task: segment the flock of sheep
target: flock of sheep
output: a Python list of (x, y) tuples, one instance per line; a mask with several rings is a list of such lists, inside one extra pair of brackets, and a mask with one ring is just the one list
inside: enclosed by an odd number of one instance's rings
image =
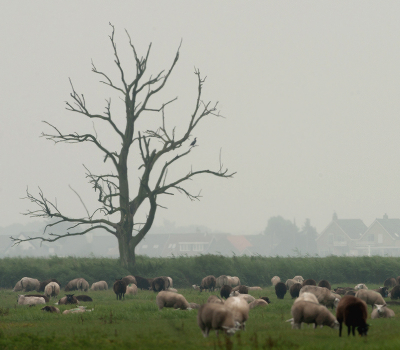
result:
[[(367, 304), (372, 308), (371, 319), (395, 317), (393, 310), (388, 308), (387, 304), (396, 302), (386, 302), (384, 298), (389, 296), (392, 300), (400, 298), (400, 276), (396, 279), (390, 278), (385, 281), (384, 286), (374, 290), (369, 290), (365, 284), (359, 284), (352, 288), (345, 288), (339, 287), (332, 291), (330, 283), (326, 280), (322, 280), (317, 284), (315, 280), (311, 279), (304, 280), (302, 276), (296, 276), (283, 283), (278, 276), (274, 276), (271, 281), (278, 299), (283, 299), (288, 290), (294, 302), (291, 309), (292, 318), (286, 322), (291, 322), (293, 329), (300, 329), (303, 323), (321, 327), (328, 326), (339, 330), (339, 336), (341, 336), (343, 323), (348, 327), (348, 334), (355, 334), (356, 327), (360, 335), (367, 335), (369, 325), (366, 322), (368, 315)], [(130, 275), (115, 281), (113, 287), (117, 300), (124, 298), (125, 294), (137, 295), (138, 289), (151, 290), (158, 293), (155, 300), (159, 310), (170, 308), (185, 310), (198, 309), (197, 321), (202, 333), (206, 338), (211, 330), (222, 331), (229, 335), (244, 329), (249, 316), (249, 312), (252, 308), (266, 306), (271, 302), (267, 296), (257, 299), (248, 293), (252, 290), (263, 290), (259, 287), (249, 287), (241, 284), (239, 278), (223, 275), (216, 278), (212, 276), (207, 276), (203, 278), (200, 285), (192, 285), (193, 289), (201, 291), (206, 290), (210, 291), (219, 290), (220, 296), (210, 295), (206, 303), (202, 305), (188, 302), (185, 297), (174, 289), (172, 278), (165, 276), (158, 277), (151, 279)], [(61, 285), (55, 278), (40, 282), (36, 279), (25, 277), (16, 283), (13, 291), (20, 292), (39, 291), (45, 294), (18, 295), (18, 304), (27, 305), (46, 304), (52, 298), (57, 298), (60, 292)], [(62, 314), (92, 311), (83, 306), (79, 306), (79, 301), (93, 301), (88, 295), (81, 295), (67, 294), (55, 304), (62, 305), (73, 304), (75, 309), (65, 310)], [(76, 290), (81, 291), (89, 291), (89, 284), (83, 277), (69, 281), (63, 290), (67, 292)], [(92, 284), (90, 289), (94, 291), (107, 290), (108, 286), (104, 280)], [(60, 313), (59, 308), (52, 306), (44, 306), (41, 310)], [(336, 308), (336, 318), (328, 308)]]

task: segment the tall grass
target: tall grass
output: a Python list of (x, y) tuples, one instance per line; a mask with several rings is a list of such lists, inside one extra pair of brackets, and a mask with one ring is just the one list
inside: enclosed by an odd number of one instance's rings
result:
[(25, 276), (39, 279), (56, 278), (64, 285), (70, 280), (79, 277), (83, 277), (90, 283), (101, 280), (105, 280), (111, 285), (115, 279), (129, 274), (140, 275), (147, 278), (165, 275), (173, 278), (175, 287), (187, 287), (195, 283), (199, 284), (202, 278), (208, 275), (218, 276), (223, 274), (238, 276), (241, 280), (242, 284), (266, 286), (271, 284), (270, 279), (277, 274), (283, 280), (299, 275), (317, 280), (327, 279), (332, 283), (355, 283), (359, 282), (381, 284), (388, 277), (397, 277), (400, 273), (400, 258), (375, 256), (369, 257), (345, 257), (331, 256), (322, 258), (318, 257), (276, 257), (246, 256), (227, 257), (216, 255), (203, 255), (196, 257), (151, 258), (144, 256), (138, 256), (134, 271), (129, 271), (121, 267), (118, 259), (89, 257), (85, 258), (68, 257), (60, 258), (56, 256), (49, 258), (6, 258), (0, 259), (0, 288), (12, 288), (18, 280)]

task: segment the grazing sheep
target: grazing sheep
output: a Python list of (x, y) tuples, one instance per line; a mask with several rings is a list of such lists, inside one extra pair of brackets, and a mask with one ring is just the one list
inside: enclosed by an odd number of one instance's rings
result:
[(128, 275), (122, 278), (122, 280), (127, 284), (125, 285), (133, 284), (137, 285), (137, 282), (135, 277), (131, 275)]
[(290, 287), (289, 292), (292, 298), (293, 299), (299, 297), (299, 293), (301, 288), (302, 288), (302, 284), (300, 283), (295, 283)]
[(302, 276), (296, 276), (292, 279), (294, 280), (298, 283), (303, 283), (304, 279)]
[(154, 278), (151, 284), (151, 289), (155, 292), (159, 292), (166, 289), (165, 281), (164, 278), (160, 277), (155, 277), (157, 278)]
[(216, 278), (216, 283), (215, 287), (216, 289), (218, 288), (222, 288), (224, 285), (228, 285), (227, 280), (227, 276), (225, 275), (220, 275), (220, 276)]
[(341, 337), (343, 322), (348, 328), (348, 336), (351, 330), (354, 337), (356, 326), (358, 331), (361, 336), (366, 336), (367, 334), (369, 325), (366, 322), (368, 315), (367, 308), (367, 304), (362, 300), (353, 296), (349, 295), (343, 297), (340, 301), (336, 310), (336, 316), (339, 323), (339, 336)]
[(160, 311), (164, 307), (184, 310), (189, 310), (191, 309), (189, 304), (183, 295), (177, 293), (165, 291), (160, 291), (162, 292), (159, 292), (156, 298), (156, 303)]
[(367, 289), (368, 289), (366, 285), (361, 283), (359, 284), (357, 284), (354, 288), (354, 290)]
[(320, 287), (311, 285), (307, 285), (303, 287), (302, 287), (299, 294), (301, 295), (306, 292), (308, 292), (314, 294), (317, 298), (319, 303), (328, 307), (328, 306), (332, 307), (332, 308), (338, 304), (339, 300), (331, 291), (324, 287)]
[(230, 294), (232, 291), (232, 287), (228, 285), (223, 285), (220, 290), (220, 293), (221, 297), (222, 297), (226, 299), (230, 296)]
[(350, 290), (348, 291), (343, 295), (350, 295), (355, 296), (356, 295), (356, 291), (354, 290)]
[(207, 299), (207, 303), (215, 303), (224, 304), (224, 301), (217, 296), (215, 295), (209, 295), (211, 296)]
[(303, 286), (309, 285), (313, 286), (317, 286), (317, 284), (315, 280), (311, 279), (306, 279), (308, 280), (303, 281)]
[(89, 283), (83, 278), (79, 278), (77, 282), (77, 290), (84, 291), (88, 291), (89, 289)]
[(210, 291), (214, 290), (215, 288), (216, 283), (216, 279), (214, 276), (210, 275), (203, 278), (200, 287), (200, 288), (201, 293), (203, 289), (207, 289)]
[(18, 304), (21, 305), (30, 305), (45, 304), (45, 299), (42, 297), (27, 297), (26, 299), (25, 295), (18, 295)]
[(27, 277), (23, 277), (20, 281), (17, 282), (13, 290), (15, 292), (20, 291), (27, 292), (36, 290), (37, 291), (39, 290), (40, 284), (39, 280), (32, 278)]
[(169, 288), (166, 289), (166, 291), (177, 292), (178, 292), (178, 290), (174, 288), (169, 287)]
[(268, 303), (269, 304), (271, 304), (272, 303), (268, 297), (267, 296), (259, 298), (262, 299)]
[(136, 285), (137, 284), (129, 284), (126, 289), (126, 294), (129, 295), (136, 295), (138, 293), (138, 289)]
[(60, 286), (55, 282), (51, 282), (46, 285), (44, 292), (45, 295), (50, 298), (51, 297), (56, 298), (60, 292)]
[(396, 279), (396, 284), (400, 284), (400, 277), (399, 275)]
[(381, 305), (375, 304), (376, 307), (377, 308), (372, 311), (371, 316), (372, 319), (381, 318), (391, 318), (395, 316), (395, 314), (393, 310), (386, 307), (388, 306), (384, 305)]
[(380, 287), (376, 289), (373, 289), (373, 291), (375, 291), (382, 295), (382, 297), (386, 298), (387, 296), (388, 298), (388, 288), (386, 287)]
[(256, 307), (262, 306), (266, 306), (268, 305), (268, 301), (267, 303), (264, 299), (256, 299), (249, 304), (249, 309), (252, 309)]
[(189, 303), (189, 308), (192, 309), (199, 309), (200, 307), (200, 305), (196, 303)]
[(69, 291), (78, 290), (78, 285), (77, 287), (78, 280), (81, 278), (77, 278), (75, 279), (74, 279), (68, 282), (64, 289), (64, 291)]
[(271, 278), (271, 282), (274, 287), (277, 283), (281, 282), (281, 280), (279, 276), (275, 276)]
[(392, 300), (400, 299), (400, 285), (396, 285), (396, 286), (392, 288), (392, 289), (389, 293), (388, 295), (391, 299)]
[(44, 307), (40, 310), (52, 313), (60, 313), (60, 311), (57, 307), (51, 306), (46, 306)]
[(76, 298), (78, 301), (87, 302), (92, 302), (93, 300), (90, 296), (84, 295), (78, 295), (80, 296), (76, 296)]
[(284, 297), (287, 291), (286, 285), (282, 282), (278, 282), (275, 286), (275, 292), (276, 294), (278, 299), (284, 299)]
[(173, 288), (173, 279), (171, 277), (167, 277), (167, 278), (169, 281), (169, 288)]
[(226, 283), (232, 287), (239, 286), (241, 285), (240, 280), (237, 276), (232, 276), (234, 277), (228, 276), (227, 275), (228, 279), (228, 283)]
[(248, 294), (239, 294), (238, 297), (245, 300), (246, 302), (250, 303), (254, 301), (255, 299), (254, 297)]
[(204, 337), (208, 337), (210, 330), (214, 329), (218, 337), (218, 330), (224, 331), (228, 335), (233, 335), (238, 329), (236, 325), (232, 311), (225, 306), (220, 304), (211, 303), (207, 303), (200, 306), (197, 317), (197, 321), (200, 328)]
[(200, 286), (199, 286), (195, 284), (191, 286), (193, 287), (192, 288), (195, 290), (200, 290)]
[(252, 290), (262, 290), (262, 288), (258, 286), (253, 286), (251, 287), (247, 287), (249, 291)]
[(142, 276), (134, 276), (137, 282), (137, 287), (143, 290), (149, 290), (151, 287), (151, 281), (149, 279), (141, 277)]
[(337, 329), (339, 327), (339, 323), (329, 310), (325, 306), (317, 304), (312, 302), (302, 300), (294, 303), (291, 309), (291, 313), (293, 318), (286, 322), (292, 321), (292, 329), (300, 329), (303, 322), (308, 324), (313, 323), (314, 327), (319, 326), (321, 327), (326, 326)]
[(305, 292), (300, 295), (299, 296), (294, 302), (295, 303), (302, 301), (306, 301), (311, 302), (318, 304), (319, 304), (317, 297), (313, 294), (308, 292)]
[(325, 280), (321, 280), (320, 282), (319, 280), (318, 286), (320, 287), (324, 287), (328, 289), (329, 290), (331, 290), (331, 283), (330, 285), (329, 281)]
[(249, 306), (247, 302), (247, 301), (242, 298), (238, 297), (231, 297), (226, 300), (226, 301), (224, 305), (229, 309), (232, 311), (235, 322), (239, 322), (239, 328), (244, 330), (245, 328), (245, 323), (247, 320), (249, 316)]
[(394, 287), (397, 283), (395, 278), (387, 278), (384, 282), (384, 287), (387, 287), (388, 289)]
[(285, 283), (287, 290), (290, 290), (290, 287), (296, 283), (299, 283), (296, 280), (292, 279), (287, 279)]
[(376, 304), (382, 305), (386, 305), (386, 303), (381, 294), (372, 290), (361, 289), (356, 292), (355, 298), (356, 297), (362, 300), (372, 307)]
[(44, 281), (41, 281), (39, 285), (39, 289), (36, 291), (40, 292), (44, 292), (44, 290), (47, 284), (49, 284), (51, 282), (56, 282), (59, 286), (61, 289), (61, 283), (56, 279), (48, 279)]
[(334, 292), (340, 295), (344, 295), (347, 293), (345, 292), (351, 291), (355, 291), (354, 288), (346, 287), (339, 287), (335, 289), (334, 288)]
[(60, 305), (75, 304), (79, 304), (79, 301), (77, 299), (74, 295), (75, 294), (66, 294), (64, 297), (59, 300), (57, 304)]
[(113, 286), (113, 290), (116, 295), (117, 300), (121, 300), (123, 298), (124, 300), (124, 296), (126, 292), (126, 288), (127, 286), (125, 282), (121, 279), (116, 279)]
[(86, 309), (86, 306), (78, 306), (78, 308), (62, 311), (64, 312), (61, 314), (79, 313), (88, 312), (95, 310), (93, 309)]
[(106, 281), (99, 281), (94, 283), (93, 283), (91, 287), (91, 290), (96, 291), (104, 290), (108, 290), (108, 285)]
[(49, 297), (45, 296), (47, 295), (37, 294), (25, 294), (26, 299), (28, 297), (39, 297), (44, 298), (44, 299), (47, 304), (50, 300)]

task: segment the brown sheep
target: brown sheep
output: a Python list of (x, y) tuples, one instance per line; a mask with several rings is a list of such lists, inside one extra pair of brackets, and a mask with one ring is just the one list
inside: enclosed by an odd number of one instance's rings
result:
[(76, 304), (79, 304), (79, 302), (74, 295), (75, 294), (66, 294), (66, 296), (65, 296), (58, 301), (58, 305)]
[(117, 300), (121, 300), (123, 298), (124, 300), (124, 294), (125, 296), (127, 286), (125, 282), (121, 279), (116, 279), (113, 286), (113, 290), (116, 295)]
[(389, 296), (391, 299), (392, 300), (400, 299), (400, 285), (396, 285), (396, 286), (392, 288), (393, 289), (389, 292)]
[(244, 285), (240, 285), (238, 289), (238, 292), (241, 294), (248, 294), (248, 287)]
[(57, 308), (53, 306), (46, 306), (44, 307), (40, 310), (45, 311), (52, 313), (60, 313), (60, 310)]
[[(324, 287), (328, 289), (329, 290), (331, 290), (331, 283), (330, 285), (329, 281), (325, 280), (321, 280), (320, 282), (319, 280), (318, 286), (320, 287)], [(339, 294), (338, 292), (337, 294)]]
[(80, 296), (76, 296), (76, 299), (79, 301), (88, 302), (92, 302), (93, 300), (92, 298), (86, 295), (78, 295)]
[(204, 290), (202, 289), (207, 289), (210, 291), (214, 290), (214, 289), (216, 285), (216, 279), (214, 276), (210, 275), (211, 276), (205, 276), (207, 277), (203, 278), (200, 286), (200, 291)]
[(79, 278), (75, 278), (77, 279), (74, 279), (68, 282), (64, 289), (65, 291), (69, 291), (78, 290), (78, 286), (77, 285)]
[(349, 295), (343, 297), (340, 301), (336, 310), (336, 317), (339, 324), (339, 336), (341, 337), (343, 322), (348, 328), (348, 335), (350, 335), (351, 330), (354, 337), (355, 335), (355, 327), (358, 331), (361, 336), (366, 336), (367, 334), (369, 325), (366, 322), (368, 316), (367, 305), (364, 301), (354, 296)]
[(156, 299), (156, 303), (160, 311), (164, 307), (184, 310), (189, 310), (191, 309), (190, 305), (187, 301), (183, 295), (173, 292), (166, 291), (162, 291), (157, 294)]
[(303, 286), (309, 285), (316, 286), (317, 286), (317, 284), (315, 280), (311, 279), (306, 279), (308, 280), (303, 281)]
[(137, 282), (137, 287), (143, 290), (149, 290), (151, 288), (151, 284), (152, 280), (150, 279), (144, 278), (140, 276), (134, 276)]
[(223, 285), (221, 288), (220, 293), (221, 297), (225, 298), (226, 299), (227, 299), (232, 291), (232, 287), (228, 285)]
[(300, 283), (295, 283), (290, 287), (289, 292), (292, 298), (293, 299), (299, 297), (299, 293), (301, 288), (302, 288), (302, 284)]
[(394, 287), (397, 283), (396, 284), (396, 279), (394, 278), (387, 278), (384, 282), (384, 286), (387, 287), (389, 288), (387, 289)]
[(233, 335), (238, 329), (234, 320), (232, 311), (223, 305), (219, 304), (211, 303), (207, 303), (200, 306), (197, 317), (197, 321), (200, 328), (204, 337), (208, 337), (210, 330), (215, 329), (217, 336), (219, 330), (224, 331), (228, 335)]
[(151, 284), (151, 289), (155, 292), (159, 292), (163, 290), (166, 290), (167, 287), (166, 286), (164, 278), (160, 277), (155, 277), (157, 278), (154, 278)]

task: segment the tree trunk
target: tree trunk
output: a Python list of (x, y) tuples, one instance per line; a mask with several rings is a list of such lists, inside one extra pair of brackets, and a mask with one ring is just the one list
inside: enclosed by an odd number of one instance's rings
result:
[(132, 238), (131, 236), (130, 238), (128, 234), (122, 234), (118, 237), (118, 242), (120, 257), (120, 262), (122, 266), (123, 267), (127, 269), (130, 273), (133, 273), (133, 269), (135, 264), (135, 248), (132, 244)]

